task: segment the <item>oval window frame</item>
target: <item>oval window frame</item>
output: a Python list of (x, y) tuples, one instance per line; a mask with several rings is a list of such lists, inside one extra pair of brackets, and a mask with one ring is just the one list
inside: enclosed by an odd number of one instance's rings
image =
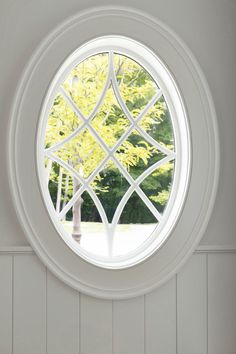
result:
[[(29, 241), (35, 251), (46, 266), (63, 281), (78, 290), (91, 295), (104, 298), (125, 298), (143, 294), (161, 284), (177, 272), (180, 267), (192, 253), (206, 229), (213, 207), (218, 184), (219, 166), (219, 145), (216, 115), (208, 86), (199, 66), (189, 50), (171, 30), (152, 17), (134, 10), (125, 8), (98, 8), (80, 13), (64, 23), (45, 39), (28, 64), (18, 87), (12, 111), (9, 133), (9, 177), (12, 194), (18, 217)], [(187, 111), (192, 143), (192, 165), (188, 191), (182, 212), (164, 245), (143, 262), (129, 268), (121, 269), (108, 269), (95, 266), (87, 262), (73, 252), (58, 235), (48, 215), (43, 202), (38, 181), (36, 163), (35, 140), (42, 103), (50, 83), (66, 57), (82, 44), (96, 37), (110, 34), (110, 27), (114, 34), (133, 38), (151, 48), (165, 64), (177, 83)], [(29, 138), (26, 142), (25, 133)], [(138, 27), (139, 33), (134, 29)]]
[[(164, 65), (157, 56), (142, 44), (130, 38), (119, 36), (103, 36), (94, 39), (86, 43), (79, 48), (67, 58), (60, 68), (52, 82), (45, 98), (39, 120), (37, 136), (37, 172), (45, 205), (54, 224), (59, 234), (69, 247), (79, 256), (91, 263), (98, 266), (111, 269), (120, 269), (129, 267), (144, 261), (148, 257), (159, 249), (167, 239), (181, 211), (185, 198), (187, 192), (191, 159), (190, 134), (185, 109), (179, 92), (173, 78)], [(151, 76), (161, 87), (160, 92), (164, 96), (170, 110), (171, 122), (173, 126), (173, 133), (175, 136), (175, 144), (176, 152), (173, 153), (175, 164), (175, 168), (173, 184), (170, 197), (168, 201), (167, 207), (163, 214), (163, 219), (157, 229), (153, 231), (141, 245), (127, 254), (107, 260), (103, 257), (99, 257), (88, 252), (77, 246), (76, 241), (74, 241), (59, 222), (50, 198), (46, 184), (45, 186), (44, 167), (44, 151), (43, 144), (47, 121), (51, 107), (56, 95), (68, 74), (74, 67), (88, 58), (100, 52), (109, 52), (111, 51), (116, 52), (127, 56), (143, 66)]]

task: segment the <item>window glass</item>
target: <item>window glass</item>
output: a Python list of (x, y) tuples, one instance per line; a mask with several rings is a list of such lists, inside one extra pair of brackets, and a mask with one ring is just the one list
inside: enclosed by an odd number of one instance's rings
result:
[[(85, 252), (88, 258), (108, 261), (131, 256), (134, 252), (138, 253), (140, 247), (155, 234), (155, 239), (162, 241), (161, 231), (167, 220), (172, 207), (165, 213), (168, 204), (174, 204), (177, 185), (174, 181), (176, 177), (176, 163), (180, 158), (176, 144), (177, 133), (166, 93), (158, 79), (158, 71), (154, 77), (142, 61), (135, 58), (135, 50), (133, 56), (117, 47), (117, 50), (109, 49), (109, 42), (106, 50), (95, 49), (93, 54), (83, 55), (81, 60), (78, 52), (78, 58), (59, 78), (45, 119), (45, 130), (43, 134), (44, 180), (56, 224), (59, 225), (59, 233), (73, 244), (73, 248)], [(152, 61), (152, 68), (154, 73), (156, 69)], [(142, 48), (137, 44), (137, 52)]]

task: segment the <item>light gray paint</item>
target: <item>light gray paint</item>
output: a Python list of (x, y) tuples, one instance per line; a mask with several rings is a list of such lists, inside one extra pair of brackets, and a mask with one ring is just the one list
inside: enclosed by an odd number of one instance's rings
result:
[(0, 257), (0, 282), (1, 286), (0, 297), (0, 304), (1, 302), (0, 311), (0, 352), (7, 354), (12, 353), (12, 322), (13, 316), (12, 318), (13, 311), (12, 313), (13, 308), (12, 304), (13, 294), (12, 278), (13, 274), (13, 266), (12, 257), (8, 255), (4, 255)]
[(68, 287), (49, 273), (34, 254), (28, 254), (0, 255), (0, 283), (3, 289), (0, 294), (0, 354), (12, 354), (58, 354), (62, 353), (75, 354), (135, 354), (236, 354), (235, 330), (236, 326), (236, 309), (235, 305), (236, 291), (235, 282), (236, 252), (228, 253), (198, 253), (194, 255), (177, 275), (162, 287), (146, 295), (127, 300), (103, 300), (90, 297), (79, 293)]
[[(58, 353), (56, 354), (74, 353), (78, 352), (79, 344), (79, 318), (80, 314), (79, 309), (79, 295), (69, 287), (63, 286), (59, 280), (53, 276), (50, 272), (46, 271), (46, 297), (47, 309), (46, 313), (47, 343), (47, 354), (51, 354)], [(58, 338), (62, 338), (63, 340), (58, 340)]]
[[(193, 53), (200, 64), (209, 84), (215, 104), (219, 122), (221, 153), (221, 172), (218, 195), (215, 206), (214, 212), (205, 236), (202, 242), (206, 244), (235, 244), (235, 238), (234, 231), (236, 227), (236, 219), (234, 215), (236, 198), (234, 189), (235, 164), (233, 164), (235, 147), (234, 133), (236, 129), (236, 122), (234, 118), (235, 54), (235, 35), (234, 4), (233, 0), (224, 1), (218, 0), (197, 1), (193, 0), (183, 0), (176, 2), (169, 0), (163, 2), (150, 0), (144, 1), (120, 0), (118, 4), (139, 8), (157, 17), (171, 27), (185, 42)], [(1, 60), (0, 106), (1, 126), (0, 152), (2, 164), (0, 186), (0, 191), (2, 203), (0, 205), (1, 225), (5, 231), (1, 233), (0, 245), (23, 245), (27, 243), (15, 215), (8, 187), (8, 179), (6, 171), (6, 148), (7, 130), (11, 106), (15, 88), (24, 67), (35, 49), (43, 38), (61, 21), (76, 12), (93, 5), (118, 3), (114, 1), (79, 1), (70, 0), (66, 2), (62, 1), (51, 1), (49, 6), (46, 0), (29, 2), (24, 0), (17, 2), (6, 1), (2, 1), (0, 17), (0, 26), (1, 40), (0, 44)]]
[(192, 354), (207, 354), (207, 333), (208, 329), (207, 316), (207, 303), (208, 299), (207, 290), (207, 279), (208, 271), (207, 269), (208, 255), (204, 254), (200, 254), (192, 257), (185, 268), (177, 275), (177, 318), (178, 340), (177, 345), (178, 353), (185, 354), (191, 353)]
[(214, 210), (207, 230), (201, 244), (209, 250), (216, 247), (218, 252), (195, 254), (176, 277), (159, 289), (145, 296), (125, 301), (104, 301), (82, 295), (64, 285), (47, 271), (34, 254), (29, 253), (17, 254), (3, 252), (0, 256), (0, 354), (12, 353), (17, 354), (47, 353), (114, 354), (132, 353), (149, 354), (183, 354), (187, 353), (210, 354), (236, 354), (236, 308), (235, 304), (236, 292), (236, 281), (235, 277), (236, 253), (220, 252), (230, 246), (236, 246), (235, 230), (236, 226), (235, 158), (236, 142), (235, 96), (236, 58), (235, 48), (236, 38), (236, 4), (234, 0), (180, 0), (176, 2), (172, 0), (161, 1), (119, 0), (70, 0), (12, 1), (2, 0), (0, 15), (0, 51), (1, 55), (0, 76), (0, 158), (1, 162), (0, 183), (0, 247), (28, 245), (15, 213), (9, 190), (6, 163), (7, 131), (15, 88), (25, 65), (41, 40), (64, 19), (83, 9), (93, 6), (112, 4), (134, 7), (156, 16), (172, 28), (185, 42), (198, 60), (210, 87), (218, 116), (221, 154), (221, 170), (219, 188)]
[(232, 354), (236, 354), (236, 308), (235, 304), (236, 294), (235, 288), (236, 280), (236, 272), (235, 255), (232, 254), (228, 255), (212, 255), (208, 261), (208, 333), (209, 353), (219, 354), (223, 353)]

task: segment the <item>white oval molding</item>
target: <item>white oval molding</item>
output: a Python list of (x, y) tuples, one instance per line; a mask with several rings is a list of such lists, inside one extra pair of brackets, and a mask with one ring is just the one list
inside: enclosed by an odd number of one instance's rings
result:
[[(194, 251), (207, 226), (213, 207), (217, 189), (219, 169), (219, 147), (216, 116), (211, 96), (205, 79), (198, 64), (189, 50), (173, 32), (160, 22), (149, 16), (129, 8), (105, 7), (82, 12), (65, 22), (47, 37), (32, 57), (25, 70), (17, 90), (12, 111), (9, 134), (8, 158), (9, 164), (9, 178), (13, 199), (19, 220), (32, 247), (46, 266), (63, 281), (78, 290), (91, 295), (104, 298), (126, 298), (143, 294), (158, 286), (171, 277)], [(130, 37), (144, 44), (155, 52), (167, 66), (177, 84), (186, 108), (191, 135), (192, 149), (192, 162), (189, 186), (184, 206), (170, 237), (153, 255), (137, 265), (124, 269), (107, 269), (95, 266), (84, 260), (72, 251), (58, 235), (45, 208), (40, 190), (36, 165), (36, 136), (41, 109), (49, 85), (58, 69), (69, 55), (82, 44), (96, 37), (105, 35), (118, 35)]]
[[(190, 169), (190, 137), (185, 110), (179, 93), (173, 79), (157, 57), (141, 44), (126, 37), (116, 36), (100, 37), (86, 43), (70, 56), (60, 69), (62, 73), (58, 72), (49, 90), (43, 106), (41, 116), (39, 120), (37, 142), (38, 146), (37, 151), (38, 174), (45, 205), (58, 232), (71, 249), (81, 257), (96, 265), (116, 269), (126, 268), (143, 261), (159, 248), (166, 240), (178, 217), (184, 203)], [(67, 96), (65, 91), (61, 90), (61, 83), (65, 77), (78, 60), (78, 51), (84, 57), (92, 55), (100, 50), (109, 53), (110, 69), (101, 97), (105, 96), (108, 87), (115, 87), (117, 99), (131, 125), (130, 129), (137, 129), (136, 124), (143, 118), (143, 113), (134, 121), (121, 97), (118, 93), (120, 88), (112, 76), (113, 71), (111, 47), (114, 51), (119, 50), (133, 58), (136, 62), (142, 61), (142, 65), (148, 69), (154, 81), (158, 83), (159, 89), (156, 97), (165, 97), (165, 102), (169, 108), (175, 139), (175, 152), (166, 148), (162, 150), (162, 145), (155, 145), (166, 157), (158, 161), (159, 167), (167, 161), (174, 161), (175, 169), (171, 190), (170, 198), (164, 212), (154, 217), (158, 219), (158, 224), (140, 245), (125, 255), (100, 257), (87, 252), (66, 232), (52, 203), (45, 177), (44, 160), (48, 150), (44, 148), (44, 136), (49, 111), (56, 93), (60, 91), (70, 105), (71, 103)], [(118, 206), (110, 226), (102, 205), (98, 203), (99, 199), (94, 199), (103, 218), (106, 240), (110, 239), (110, 245), (115, 241), (114, 233), (119, 217), (119, 209), (122, 213), (123, 206), (136, 188), (141, 177), (142, 182), (149, 175), (148, 168), (134, 181), (128, 172), (121, 167), (112, 152), (115, 163), (121, 173), (130, 184), (129, 193), (125, 194)], [(95, 138), (103, 148), (105, 152), (105, 158), (100, 164), (100, 168), (105, 165), (110, 157), (110, 150), (89, 123), (89, 128), (95, 134)], [(90, 118), (86, 119), (72, 104), (71, 106), (86, 125)], [(52, 155), (58, 145), (49, 148), (49, 153), (48, 158), (54, 160), (56, 155)], [(152, 144), (156, 142), (150, 141), (147, 133), (140, 130), (140, 134)], [(128, 137), (124, 134), (117, 142), (118, 146)], [(145, 193), (141, 196), (149, 211), (150, 206), (144, 198)], [(58, 161), (67, 168), (71, 167), (64, 165), (64, 161)], [(156, 164), (150, 166), (152, 172)], [(97, 103), (94, 109), (99, 109)], [(67, 140), (73, 138), (73, 133)], [(153, 102), (150, 100), (146, 107)], [(79, 127), (79, 132), (84, 128)], [(87, 179), (86, 185), (89, 183)]]

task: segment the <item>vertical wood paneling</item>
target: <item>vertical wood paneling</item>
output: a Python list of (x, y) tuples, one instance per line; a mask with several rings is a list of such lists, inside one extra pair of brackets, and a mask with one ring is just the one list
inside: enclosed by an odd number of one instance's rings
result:
[(102, 300), (80, 294), (80, 354), (112, 354), (112, 302), (108, 300)]
[(166, 284), (154, 291), (153, 291), (145, 296), (145, 354), (176, 354), (176, 277), (174, 277)]
[(118, 301), (113, 301), (113, 354), (129, 354), (133, 353), (138, 354), (144, 354), (144, 296), (133, 298), (133, 299)]
[(35, 255), (18, 255), (14, 257), (14, 297), (13, 301), (14, 311), (13, 316), (14, 320), (13, 333), (13, 354), (46, 354), (46, 272), (45, 268)]
[(222, 254), (212, 254), (208, 256), (208, 321), (209, 325), (208, 330), (208, 354), (236, 354), (236, 254), (230, 254), (226, 255)]
[(0, 353), (4, 354), (8, 354), (12, 353), (12, 256), (4, 255), (6, 256), (0, 256)]
[(181, 271), (167, 283), (145, 296), (121, 301), (107, 301), (81, 295), (61, 282), (45, 269), (35, 255), (25, 254), (13, 255), (0, 255), (0, 354), (65, 354), (177, 354), (236, 354), (236, 308), (235, 304), (236, 294), (236, 253), (216, 253), (214, 254), (197, 254), (192, 257)]
[(177, 353), (182, 354), (207, 354), (207, 255), (193, 255), (188, 262), (180, 272), (177, 277)]
[(47, 354), (74, 354), (78, 353), (79, 329), (78, 330), (79, 312), (79, 293), (67, 286), (55, 277), (47, 270)]

